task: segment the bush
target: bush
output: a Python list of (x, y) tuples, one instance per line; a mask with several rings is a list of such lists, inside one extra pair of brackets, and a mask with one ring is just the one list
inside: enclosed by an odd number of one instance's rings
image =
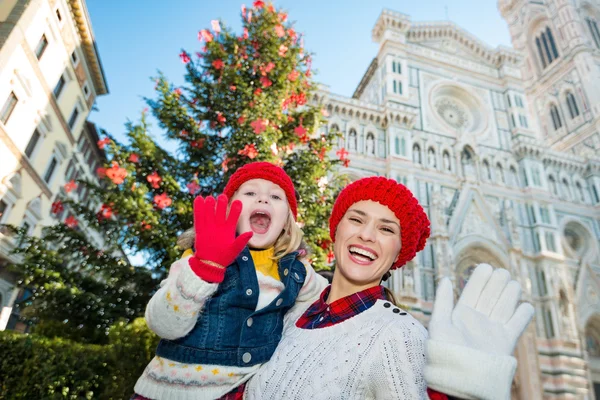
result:
[(133, 386), (147, 364), (153, 356), (158, 339), (147, 327), (142, 317), (129, 324), (120, 323), (113, 326), (109, 334), (109, 345), (97, 345), (83, 344), (59, 338), (48, 338), (33, 334), (27, 335), (10, 332), (0, 332), (0, 346), (2, 353), (0, 360), (0, 399), (128, 399), (133, 393)]

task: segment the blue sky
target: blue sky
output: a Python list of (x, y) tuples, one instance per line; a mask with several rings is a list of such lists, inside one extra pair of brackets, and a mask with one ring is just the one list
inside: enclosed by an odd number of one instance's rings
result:
[[(126, 0), (122, 1), (86, 0), (110, 93), (97, 99), (97, 110), (90, 115), (91, 120), (117, 137), (122, 138), (126, 120), (139, 120), (140, 112), (146, 107), (142, 97), (153, 97), (153, 82), (149, 79), (160, 70), (175, 84), (183, 83), (184, 68), (178, 56), (181, 48), (193, 53), (201, 48), (196, 35), (200, 29), (209, 28), (211, 19), (221, 19), (228, 25), (239, 31), (241, 3), (251, 6), (253, 0), (206, 0)], [(371, 41), (371, 31), (382, 9), (386, 8), (409, 15), (414, 22), (447, 20), (451, 20), (492, 47), (500, 45), (510, 46), (510, 38), (507, 26), (500, 14), (495, 0), (354, 0), (350, 1), (332, 0), (275, 0), (274, 4), (287, 10), (292, 21), (296, 21), (296, 30), (305, 34), (305, 48), (314, 54), (313, 66), (317, 70), (316, 81), (329, 86), (333, 93), (351, 96), (379, 46)], [(154, 125), (153, 134), (160, 135), (159, 129)]]

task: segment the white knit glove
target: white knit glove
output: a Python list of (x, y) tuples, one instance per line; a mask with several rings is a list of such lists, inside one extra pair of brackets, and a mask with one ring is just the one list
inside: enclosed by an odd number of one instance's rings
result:
[(516, 359), (511, 355), (519, 338), (531, 320), (535, 309), (528, 303), (518, 305), (521, 293), (521, 286), (517, 281), (511, 280), (509, 272), (504, 269), (493, 269), (489, 264), (480, 264), (473, 272), (457, 303), (454, 308), (452, 282), (447, 278), (442, 279), (439, 286), (429, 327), (429, 337), (426, 348), (427, 362), (425, 369), (425, 376), (428, 386), (442, 393), (466, 399), (501, 400), (510, 399), (511, 384), (516, 367)]

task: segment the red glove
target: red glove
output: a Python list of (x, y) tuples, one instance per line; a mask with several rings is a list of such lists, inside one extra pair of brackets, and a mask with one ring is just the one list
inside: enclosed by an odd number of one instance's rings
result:
[(242, 208), (242, 203), (236, 199), (231, 205), (228, 217), (227, 215), (228, 199), (225, 195), (220, 195), (217, 200), (215, 209), (215, 199), (207, 196), (206, 200), (199, 196), (194, 200), (195, 253), (189, 260), (189, 265), (196, 275), (208, 282), (219, 283), (223, 281), (226, 268), (237, 258), (252, 236), (254, 232), (247, 232), (240, 235), (236, 238), (236, 227)]

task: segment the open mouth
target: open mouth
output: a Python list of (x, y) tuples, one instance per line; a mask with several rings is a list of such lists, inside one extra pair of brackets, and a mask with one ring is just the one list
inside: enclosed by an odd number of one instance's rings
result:
[(352, 259), (356, 262), (360, 264), (368, 264), (374, 261), (378, 258), (378, 255), (375, 253), (362, 247), (352, 246), (348, 246), (348, 250)]
[(270, 214), (266, 211), (262, 210), (256, 210), (251, 213), (249, 221), (250, 221), (250, 226), (253, 232), (260, 234), (265, 234), (268, 230), (270, 226), (271, 222), (271, 218)]

